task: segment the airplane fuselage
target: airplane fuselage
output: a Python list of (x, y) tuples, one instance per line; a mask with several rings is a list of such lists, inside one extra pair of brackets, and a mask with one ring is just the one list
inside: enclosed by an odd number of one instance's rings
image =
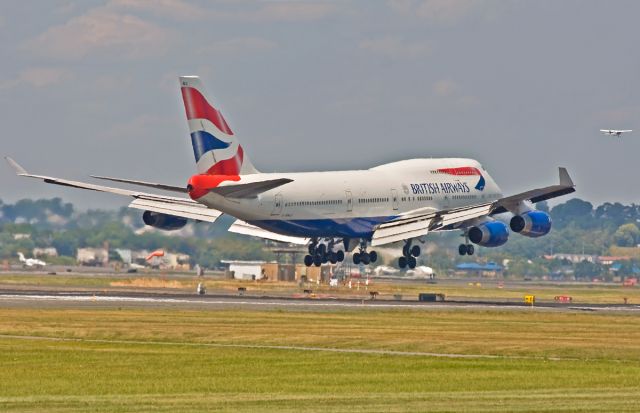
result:
[(197, 199), (197, 201), (259, 227), (279, 234), (302, 237), (327, 237), (370, 238), (376, 225), (389, 221), (404, 213), (420, 209), (426, 212), (430, 207), (435, 211), (496, 200), (502, 197), (501, 190), (480, 163), (474, 160), (457, 158), (417, 159), (396, 162), (365, 170), (295, 173), (262, 174), (258, 176), (242, 175), (240, 183), (250, 183), (252, 179), (289, 178), (292, 182), (248, 199), (236, 199), (211, 193)]

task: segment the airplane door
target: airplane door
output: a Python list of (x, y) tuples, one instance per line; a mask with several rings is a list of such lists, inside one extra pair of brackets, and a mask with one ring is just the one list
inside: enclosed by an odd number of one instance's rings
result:
[(346, 196), (347, 212), (352, 212), (353, 208), (353, 203), (352, 194), (350, 190), (346, 190), (348, 191), (345, 191)]
[(399, 208), (399, 204), (398, 193), (396, 189), (391, 189), (391, 198), (392, 200), (393, 210), (398, 210)]
[(271, 215), (273, 216), (280, 215), (282, 211), (283, 207), (283, 198), (281, 194), (276, 194), (274, 200), (274, 206)]

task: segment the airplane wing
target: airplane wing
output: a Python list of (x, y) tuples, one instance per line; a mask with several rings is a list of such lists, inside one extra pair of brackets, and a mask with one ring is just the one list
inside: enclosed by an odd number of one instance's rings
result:
[(461, 226), (467, 221), (482, 217), (503, 213), (514, 209), (520, 202), (527, 201), (535, 203), (571, 193), (575, 191), (575, 186), (565, 168), (559, 168), (559, 184), (527, 191), (491, 202), (437, 211), (432, 209), (412, 211), (392, 221), (379, 225), (373, 233), (371, 245), (377, 246), (426, 235), (428, 232), (452, 226), (457, 227)]
[(144, 210), (167, 214), (201, 221), (214, 222), (218, 217), (222, 215), (222, 212), (209, 208), (190, 199), (159, 195), (110, 187), (40, 175), (30, 174), (21, 166), (16, 161), (9, 157), (4, 157), (7, 161), (14, 169), (17, 175), (32, 178), (40, 179), (47, 183), (76, 188), (116, 194), (134, 198), (128, 207)]
[(305, 245), (309, 242), (308, 238), (295, 237), (278, 234), (258, 227), (241, 220), (236, 220), (228, 230), (230, 232), (262, 238), (270, 240), (295, 244)]
[(525, 201), (531, 201), (532, 203), (536, 203), (564, 195), (575, 192), (575, 185), (573, 182), (566, 169), (561, 167), (559, 170), (559, 184), (531, 190), (504, 198), (498, 200), (492, 214), (497, 214), (506, 212), (511, 209), (520, 202)]

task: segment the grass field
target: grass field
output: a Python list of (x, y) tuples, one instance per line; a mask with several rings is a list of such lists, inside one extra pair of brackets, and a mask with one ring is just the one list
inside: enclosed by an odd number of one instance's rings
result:
[[(640, 317), (625, 313), (578, 313), (551, 311), (435, 310), (271, 310), (108, 307), (74, 307), (68, 304), (37, 308), (0, 306), (0, 411), (40, 411), (57, 412), (80, 411), (354, 411), (518, 411), (522, 412), (559, 411), (637, 411), (640, 393)], [(339, 352), (334, 350), (384, 350), (408, 353)]]
[[(620, 285), (587, 284), (569, 283), (515, 283), (508, 280), (504, 281), (500, 289), (498, 280), (481, 280), (481, 282), (454, 283), (444, 278), (435, 284), (427, 284), (423, 281), (407, 282), (398, 282), (373, 280), (369, 289), (365, 289), (364, 283), (359, 290), (342, 286), (336, 289), (325, 285), (310, 284), (306, 287), (319, 294), (368, 298), (370, 291), (374, 290), (380, 293), (379, 299), (389, 299), (398, 294), (409, 300), (416, 300), (420, 292), (434, 292), (443, 293), (451, 300), (498, 300), (522, 302), (524, 295), (533, 294), (538, 301), (554, 301), (554, 296), (567, 295), (572, 297), (574, 303), (606, 304), (623, 304), (626, 297), (629, 304), (640, 304), (640, 287), (624, 287)], [(124, 274), (112, 275), (70, 274), (60, 275), (28, 274), (0, 274), (0, 288), (26, 288), (39, 287), (67, 289), (71, 288), (97, 290), (127, 290), (127, 289), (189, 293), (193, 293), (199, 282), (203, 281), (210, 292), (234, 293), (239, 286), (247, 287), (249, 294), (261, 295), (265, 294), (288, 295), (300, 294), (303, 289), (298, 284), (282, 282), (278, 283), (212, 279), (185, 275), (177, 276), (162, 274), (141, 274), (129, 276)]]

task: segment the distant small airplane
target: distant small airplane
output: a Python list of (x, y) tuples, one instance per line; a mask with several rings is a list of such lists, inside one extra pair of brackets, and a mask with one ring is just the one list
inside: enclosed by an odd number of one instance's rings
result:
[(44, 261), (38, 259), (32, 258), (28, 258), (27, 260), (23, 254), (24, 253), (18, 252), (17, 254), (19, 258), (19, 261), (22, 263), (23, 267), (43, 267), (47, 265)]
[(624, 133), (629, 133), (633, 131), (631, 130), (614, 130), (608, 129), (610, 130), (601, 129), (600, 132), (606, 135), (612, 136), (613, 135), (619, 137)]

